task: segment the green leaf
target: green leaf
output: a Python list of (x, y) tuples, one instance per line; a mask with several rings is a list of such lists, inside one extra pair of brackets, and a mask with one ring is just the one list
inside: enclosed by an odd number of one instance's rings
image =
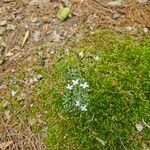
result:
[(66, 7), (62, 9), (58, 12), (57, 16), (60, 20), (64, 21), (65, 20), (69, 17), (70, 13), (70, 8)]

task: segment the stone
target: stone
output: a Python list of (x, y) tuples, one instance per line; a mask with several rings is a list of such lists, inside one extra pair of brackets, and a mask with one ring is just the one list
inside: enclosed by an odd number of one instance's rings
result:
[(34, 17), (31, 21), (33, 23), (39, 26), (43, 24), (45, 22), (41, 19), (43, 18), (38, 17)]
[(41, 36), (41, 32), (39, 31), (35, 31), (33, 35), (34, 40), (37, 42), (39, 41)]
[(8, 110), (5, 111), (5, 116), (8, 121), (11, 117), (10, 111)]
[(38, 74), (37, 77), (38, 80), (40, 80), (44, 77), (40, 74)]
[(2, 36), (6, 30), (6, 28), (4, 27), (0, 27), (0, 36)]
[(15, 30), (16, 28), (17, 27), (12, 24), (8, 24), (7, 26), (7, 30)]
[(1, 22), (0, 20), (0, 26), (4, 26), (7, 25), (7, 21), (6, 20), (2, 20)]
[(117, 13), (116, 13), (115, 14), (114, 13), (112, 17), (113, 19), (117, 19), (121, 16)]
[(127, 26), (126, 29), (127, 30), (131, 31), (133, 28), (131, 26)]
[(34, 81), (31, 77), (29, 80), (29, 84), (32, 85), (34, 84)]
[(6, 108), (9, 104), (9, 102), (5, 100), (3, 100), (2, 103), (3, 108)]
[(30, 118), (32, 117), (28, 118), (28, 122), (30, 126), (32, 126), (36, 124), (37, 122), (38, 121), (34, 118)]
[(35, 76), (34, 79), (33, 77), (34, 83), (38, 82), (38, 80)]
[(140, 124), (136, 124), (136, 128), (138, 132), (141, 132), (143, 130), (143, 126)]
[(60, 42), (61, 41), (61, 37), (60, 34), (59, 34), (55, 31), (54, 30), (52, 37), (54, 42)]
[(144, 33), (147, 33), (149, 31), (148, 28), (143, 28)]

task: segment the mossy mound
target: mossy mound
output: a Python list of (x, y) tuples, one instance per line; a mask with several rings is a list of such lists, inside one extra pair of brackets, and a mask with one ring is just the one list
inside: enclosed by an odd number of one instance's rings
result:
[[(37, 68), (37, 72), (43, 75), (43, 82), (37, 84), (34, 91), (34, 99), (36, 99), (37, 107), (36, 105), (30, 110), (33, 114), (39, 111), (47, 111), (47, 115), (45, 117), (45, 121), (49, 124), (47, 134), (47, 145), (50, 149), (71, 150), (91, 150), (110, 149), (114, 150), (131, 149), (142, 149), (149, 146), (150, 130), (146, 125), (150, 123), (149, 108), (150, 110), (150, 83), (149, 79), (150, 75), (150, 39), (140, 40), (134, 40), (134, 38), (117, 34), (113, 32), (104, 30), (105, 31), (97, 31), (93, 34), (87, 34), (84, 40), (80, 44), (76, 45), (67, 52), (63, 50), (54, 54), (52, 61), (53, 65), (50, 70), (41, 68)], [(139, 124), (144, 127), (141, 132), (137, 131), (136, 125)]]

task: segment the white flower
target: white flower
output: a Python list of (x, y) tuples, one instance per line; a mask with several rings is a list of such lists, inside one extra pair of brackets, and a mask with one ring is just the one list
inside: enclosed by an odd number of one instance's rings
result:
[(96, 61), (99, 60), (99, 56), (97, 55), (93, 57)]
[(80, 101), (75, 101), (75, 106), (80, 106)]
[(72, 80), (73, 86), (77, 85), (78, 83), (79, 85), (79, 79), (75, 80)]
[(82, 112), (83, 111), (87, 111), (87, 107), (88, 106), (84, 105), (82, 106), (81, 107)]
[(15, 91), (11, 91), (11, 96), (14, 97), (15, 96), (17, 92)]
[(69, 90), (72, 90), (73, 89), (73, 85), (68, 84), (66, 88)]
[(79, 85), (84, 89), (89, 87), (90, 86), (86, 83), (88, 82), (85, 82), (82, 84)]

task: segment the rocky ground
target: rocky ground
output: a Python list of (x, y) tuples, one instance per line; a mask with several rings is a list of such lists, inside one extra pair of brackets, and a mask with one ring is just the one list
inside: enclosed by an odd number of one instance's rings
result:
[[(77, 43), (81, 40), (85, 32), (92, 32), (96, 29), (101, 28), (112, 29), (120, 33), (125, 33), (130, 34), (138, 38), (143, 38), (148, 37), (149, 33), (150, 25), (150, 5), (149, 1), (139, 0), (118, 1), (115, 3), (110, 1), (102, 0), (103, 1), (95, 0), (53, 0), (1, 0), (0, 3), (0, 95), (4, 90), (4, 84), (3, 86), (4, 75), (6, 72), (10, 74), (17, 72), (18, 69), (21, 70), (20, 65), (23, 62), (28, 62), (44, 57), (44, 65), (50, 64), (50, 55), (61, 48), (62, 46), (66, 46), (69, 42), (73, 40)], [(40, 136), (35, 136), (29, 128), (27, 128), (27, 136), (22, 132), (22, 136), (34, 138), (34, 141), (28, 139), (28, 142), (31, 142), (31, 147), (28, 149), (45, 149)], [(9, 130), (6, 126), (11, 126), (7, 120), (5, 123), (5, 116), (1, 115), (1, 124), (5, 130), (5, 134), (8, 135), (2, 138), (2, 141), (12, 141), (11, 133), (13, 129)], [(57, 16), (58, 11), (64, 7), (68, 7), (72, 10), (68, 19), (64, 21), (59, 20)], [(29, 126), (22, 122), (20, 128), (24, 127), (25, 128)], [(39, 147), (35, 148), (36, 143), (39, 143)], [(24, 145), (22, 145), (22, 149), (25, 149)], [(29, 84), (32, 84), (30, 80), (29, 78)], [(16, 144), (14, 148), (18, 149)], [(17, 134), (15, 139), (18, 139)], [(9, 145), (11, 143), (4, 143)], [(1, 96), (0, 97), (3, 100)]]

